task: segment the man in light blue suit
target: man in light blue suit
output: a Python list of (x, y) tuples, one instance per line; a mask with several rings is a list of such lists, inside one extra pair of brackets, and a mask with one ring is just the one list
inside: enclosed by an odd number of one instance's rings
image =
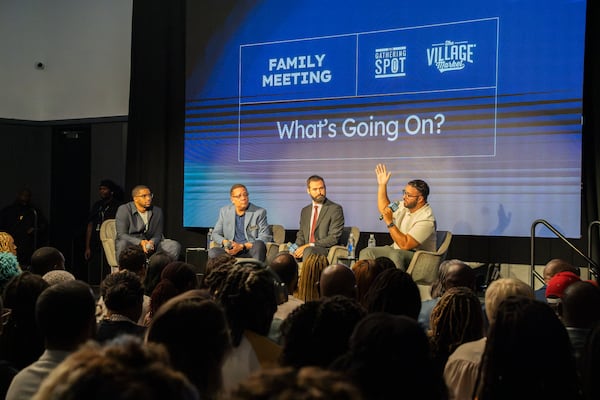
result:
[(209, 249), (208, 257), (213, 258), (221, 254), (226, 253), (241, 258), (253, 258), (264, 262), (266, 258), (266, 243), (273, 239), (267, 219), (267, 210), (250, 203), (247, 188), (242, 184), (234, 184), (230, 190), (231, 205), (225, 206), (220, 209), (218, 219), (213, 230), (212, 239), (219, 246)]

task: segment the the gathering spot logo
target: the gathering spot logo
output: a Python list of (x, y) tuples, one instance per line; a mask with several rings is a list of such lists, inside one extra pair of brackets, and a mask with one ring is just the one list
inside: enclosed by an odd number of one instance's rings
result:
[(407, 50), (407, 46), (398, 46), (394, 47), (375, 49), (374, 59), (375, 57), (375, 78), (384, 78), (401, 77), (406, 76), (405, 65)]
[(428, 67), (434, 65), (441, 73), (451, 71), (461, 70), (465, 68), (466, 63), (473, 64), (473, 55), (476, 44), (470, 43), (466, 41), (455, 42), (450, 40), (446, 40), (442, 43), (433, 44), (427, 50)]

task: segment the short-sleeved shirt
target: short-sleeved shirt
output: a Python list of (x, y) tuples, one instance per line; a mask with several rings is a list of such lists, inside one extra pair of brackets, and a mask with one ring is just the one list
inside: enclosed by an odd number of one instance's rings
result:
[[(393, 213), (393, 221), (402, 233), (408, 234), (421, 244), (413, 250), (418, 250), (435, 251), (437, 246), (436, 239), (436, 220), (430, 205), (426, 204), (412, 214), (407, 208), (402, 205)], [(394, 242), (393, 247), (398, 250), (401, 248)]]

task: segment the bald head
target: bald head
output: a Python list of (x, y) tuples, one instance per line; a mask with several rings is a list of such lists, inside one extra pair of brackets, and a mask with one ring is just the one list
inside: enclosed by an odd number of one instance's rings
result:
[(288, 289), (288, 293), (292, 293), (296, 288), (298, 280), (298, 264), (294, 256), (288, 252), (282, 252), (277, 255), (271, 262), (269, 266), (279, 277), (281, 281), (287, 285)]
[(325, 268), (322, 272), (319, 284), (321, 297), (330, 297), (336, 295), (342, 295), (356, 300), (356, 280), (354, 274), (350, 268), (343, 264), (334, 264)]
[(561, 259), (551, 259), (545, 266), (543, 270), (543, 277), (546, 284), (548, 283), (551, 278), (559, 272), (568, 271), (572, 272), (579, 275), (579, 270), (572, 265), (566, 261)]

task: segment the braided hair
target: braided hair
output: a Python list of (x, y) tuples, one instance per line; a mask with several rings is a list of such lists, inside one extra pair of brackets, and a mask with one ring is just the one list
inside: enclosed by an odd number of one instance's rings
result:
[(466, 287), (459, 286), (448, 289), (433, 308), (430, 318), (430, 342), (432, 354), (435, 360), (440, 363), (438, 365), (442, 370), (450, 354), (460, 345), (466, 342), (478, 340), (483, 337), (483, 312), (480, 300), (472, 290)]

